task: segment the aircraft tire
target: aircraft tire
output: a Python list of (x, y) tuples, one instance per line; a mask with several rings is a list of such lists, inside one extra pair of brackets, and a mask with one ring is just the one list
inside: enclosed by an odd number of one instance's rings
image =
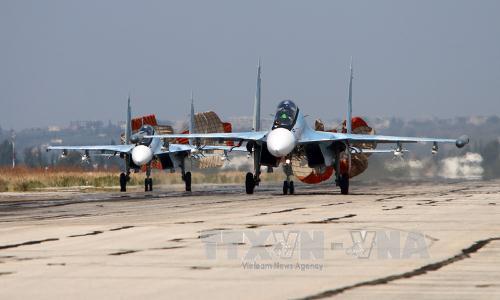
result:
[(288, 181), (284, 181), (283, 184), (283, 195), (287, 195), (289, 190), (289, 185)]
[(120, 191), (122, 192), (126, 192), (127, 176), (125, 173), (121, 173), (120, 176), (119, 180), (120, 184)]
[(153, 182), (152, 178), (149, 178), (149, 191), (153, 191)]
[(289, 193), (290, 195), (294, 194), (295, 190), (294, 187), (294, 183), (295, 182), (291, 181), (289, 183)]
[(349, 192), (349, 179), (348, 175), (341, 175), (340, 180), (340, 184), (341, 194), (343, 195), (347, 195)]
[(255, 181), (252, 173), (248, 172), (246, 175), (245, 183), (246, 193), (249, 194), (253, 194), (254, 192), (255, 185)]
[(185, 183), (185, 191), (191, 192), (190, 191), (192, 190), (191, 185), (191, 172), (187, 172), (185, 175), (184, 179)]

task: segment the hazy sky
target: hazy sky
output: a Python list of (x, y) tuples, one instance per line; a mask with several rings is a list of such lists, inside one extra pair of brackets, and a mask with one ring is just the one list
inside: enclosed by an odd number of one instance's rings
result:
[(125, 115), (125, 104), (129, 91), (132, 96), (134, 114), (156, 113), (161, 119), (182, 120), (189, 112), (189, 91), (194, 90), (196, 110), (214, 109), (223, 117), (251, 115), (255, 86), (256, 63), (259, 56), (263, 59), (263, 115), (271, 114), (279, 100), (286, 98), (293, 99), (306, 114), (327, 119), (344, 116), (346, 105), (349, 57), (354, 56), (355, 73), (354, 92), (354, 115), (415, 117), (500, 114), (500, 1), (191, 1), (62, 1), (38, 1), (0, 0), (0, 125), (3, 129), (65, 124), (70, 120), (122, 120)]

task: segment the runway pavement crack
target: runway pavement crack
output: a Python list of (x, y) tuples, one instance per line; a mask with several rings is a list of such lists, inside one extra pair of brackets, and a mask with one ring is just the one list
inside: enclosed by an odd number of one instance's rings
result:
[(341, 219), (350, 218), (355, 217), (357, 215), (355, 214), (350, 214), (340, 217), (336, 217), (328, 218), (323, 220), (317, 221), (311, 221), (307, 223), (311, 224), (320, 224), (331, 223)]
[(93, 231), (88, 233), (82, 234), (73, 235), (67, 236), (70, 238), (78, 237), (89, 236), (94, 235), (101, 234), (104, 232), (102, 231)]
[(258, 214), (254, 216), (259, 216), (273, 214), (284, 213), (299, 210), (306, 209), (303, 207), (299, 207), (297, 208), (293, 208), (277, 211), (267, 212), (263, 212), (259, 214)]
[(335, 289), (327, 290), (323, 292), (298, 299), (305, 300), (321, 299), (334, 296), (350, 290), (362, 287), (386, 284), (401, 279), (406, 279), (426, 274), (426, 273), (436, 271), (450, 264), (469, 258), (471, 254), (476, 252), (493, 241), (500, 241), (500, 236), (477, 241), (469, 247), (462, 249), (460, 253), (454, 256), (435, 263), (428, 264), (416, 269), (403, 273), (388, 276), (372, 280), (366, 281)]
[(108, 231), (116, 231), (128, 229), (136, 227), (134, 226), (121, 226), (123, 227), (113, 228)]
[(25, 246), (39, 244), (46, 242), (55, 241), (59, 240), (59, 238), (49, 238), (47, 239), (41, 240), (37, 240), (31, 241), (15, 244), (0, 246), (0, 250), (8, 249), (12, 248), (16, 248), (21, 246)]

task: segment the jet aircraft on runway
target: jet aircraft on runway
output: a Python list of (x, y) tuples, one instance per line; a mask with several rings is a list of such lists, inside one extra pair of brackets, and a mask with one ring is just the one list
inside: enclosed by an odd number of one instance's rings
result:
[[(293, 172), (291, 165), (291, 159), (298, 157), (305, 158), (310, 168), (334, 168), (337, 186), (339, 186), (342, 194), (348, 194), (349, 188), (349, 178), (353, 176), (351, 172), (351, 155), (392, 152), (395, 156), (399, 156), (404, 152), (403, 143), (433, 142), (432, 153), (438, 152), (438, 143), (454, 143), (458, 148), (462, 148), (470, 141), (466, 135), (456, 139), (390, 136), (371, 134), (354, 134), (352, 121), (357, 118), (352, 119), (352, 91), (353, 71), (351, 62), (348, 95), (348, 101), (345, 132), (329, 132), (316, 130), (310, 127), (306, 122), (303, 111), (291, 100), (284, 100), (278, 104), (273, 124), (269, 130), (261, 131), (260, 125), (261, 83), (261, 67), (259, 61), (257, 79), (257, 87), (254, 108), (253, 130), (248, 132), (218, 133), (165, 134), (161, 135), (146, 134), (145, 138), (165, 139), (176, 138), (181, 138), (228, 141), (246, 142), (246, 150), (253, 155), (254, 165), (254, 172), (247, 173), (245, 183), (246, 193), (252, 194), (260, 182), (261, 166), (276, 167), (282, 163), (286, 178), (283, 184), (283, 194), (293, 194), (295, 189), (291, 176)], [(392, 151), (374, 149), (376, 144), (389, 143), (397, 145)], [(347, 168), (341, 168), (342, 157), (347, 157)], [(371, 147), (361, 147), (357, 145), (371, 145)]]
[[(83, 151), (82, 161), (90, 160), (91, 151), (97, 155), (102, 155), (113, 156), (117, 155), (125, 161), (125, 172), (120, 173), (120, 187), (122, 192), (126, 191), (127, 182), (130, 180), (130, 173), (131, 169), (138, 171), (144, 166), (146, 170), (145, 187), (145, 191), (152, 191), (153, 187), (153, 181), (151, 177), (152, 161), (159, 161), (162, 169), (173, 169), (180, 168), (186, 191), (191, 191), (191, 172), (187, 171), (186, 165), (186, 161), (191, 158), (196, 158), (205, 156), (204, 152), (216, 150), (223, 150), (225, 154), (231, 151), (246, 151), (246, 149), (233, 146), (213, 145), (195, 145), (190, 138), (188, 144), (178, 143), (170, 143), (162, 138), (156, 137), (154, 127), (144, 123), (139, 130), (132, 134), (132, 130), (130, 98), (129, 97), (128, 102), (125, 135), (125, 144), (119, 145), (107, 145), (65, 146), (49, 146), (46, 151), (55, 150), (63, 150), (63, 156), (67, 155), (67, 151)], [(189, 125), (189, 132), (194, 133), (194, 109), (193, 100), (191, 97), (191, 109)]]

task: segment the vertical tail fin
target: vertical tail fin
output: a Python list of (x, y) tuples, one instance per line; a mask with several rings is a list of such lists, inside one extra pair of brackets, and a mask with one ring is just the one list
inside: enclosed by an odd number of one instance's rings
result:
[(352, 58), (351, 56), (350, 69), (349, 87), (348, 90), (348, 103), (346, 121), (346, 130), (348, 134), (352, 133), (352, 89), (353, 73), (353, 69)]
[(131, 103), (130, 96), (129, 94), (128, 101), (127, 110), (127, 114), (125, 128), (125, 142), (126, 144), (130, 144), (130, 140), (132, 131), (131, 122)]
[(261, 64), (260, 57), (258, 61), (257, 83), (255, 99), (254, 105), (253, 120), (253, 131), (260, 131), (261, 129), (261, 120), (260, 116), (261, 110)]
[[(194, 111), (194, 99), (193, 92), (191, 92), (191, 104), (190, 113), (189, 128), (189, 132), (190, 134), (195, 133), (194, 130), (194, 118), (195, 120)], [(193, 140), (191, 139), (189, 139), (189, 144), (191, 145), (193, 144)]]

